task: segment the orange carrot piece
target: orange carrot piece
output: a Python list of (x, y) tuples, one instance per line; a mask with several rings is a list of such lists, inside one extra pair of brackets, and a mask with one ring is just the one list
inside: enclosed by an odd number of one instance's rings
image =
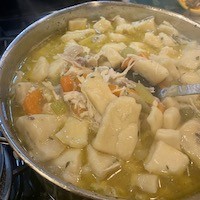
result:
[[(110, 84), (108, 85), (110, 89), (113, 94), (119, 97), (120, 95), (120, 91), (116, 89), (120, 89), (119, 88), (118, 86), (113, 84)], [(116, 92), (116, 90), (117, 90), (117, 91)]]
[(64, 92), (65, 92), (73, 91), (74, 89), (74, 85), (75, 87), (73, 79), (72, 80), (71, 76), (67, 75), (64, 76), (61, 76), (60, 81), (61, 86)]
[(25, 98), (23, 103), (23, 107), (24, 111), (28, 114), (38, 114), (42, 113), (42, 106), (43, 98), (42, 91), (38, 89), (37, 89), (33, 91), (32, 92), (27, 94)]

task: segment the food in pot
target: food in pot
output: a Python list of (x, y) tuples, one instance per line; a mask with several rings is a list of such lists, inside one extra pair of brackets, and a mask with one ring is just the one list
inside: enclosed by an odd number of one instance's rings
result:
[[(52, 172), (64, 180), (80, 187), (106, 195), (115, 197), (133, 199), (176, 199), (197, 193), (200, 188), (200, 110), (200, 100), (198, 95), (182, 97), (167, 97), (161, 101), (154, 96), (154, 86), (164, 87), (174, 84), (200, 83), (200, 45), (195, 41), (188, 39), (180, 33), (167, 20), (157, 25), (153, 16), (137, 21), (129, 21), (120, 16), (116, 16), (111, 19), (101, 17), (95, 21), (91, 21), (85, 18), (78, 18), (70, 20), (66, 31), (50, 37), (29, 53), (17, 72), (11, 86), (11, 92), (10, 109), (12, 114), (13, 124), (23, 145), (34, 159), (39, 162)], [(149, 83), (144, 86), (141, 76)]]

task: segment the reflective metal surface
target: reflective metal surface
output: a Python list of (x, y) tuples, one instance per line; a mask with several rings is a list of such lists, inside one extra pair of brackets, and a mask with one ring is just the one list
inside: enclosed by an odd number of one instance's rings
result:
[[(36, 22), (23, 31), (10, 45), (2, 56), (0, 64), (0, 119), (1, 127), (8, 142), (20, 157), (32, 168), (41, 175), (52, 183), (62, 188), (63, 192), (66, 190), (78, 195), (93, 199), (106, 200), (114, 199), (116, 198), (106, 197), (87, 190), (81, 189), (69, 183), (65, 182), (49, 172), (44, 168), (38, 164), (31, 158), (26, 150), (22, 146), (18, 139), (15, 131), (11, 126), (10, 122), (9, 101), (8, 103), (9, 95), (9, 89), (10, 83), (14, 75), (15, 71), (31, 49), (33, 47), (52, 34), (61, 29), (64, 29), (68, 20), (77, 17), (86, 17), (92, 19), (94, 19), (100, 16), (113, 17), (116, 15), (120, 15), (131, 20), (136, 20), (144, 18), (148, 16), (155, 16), (157, 24), (165, 20), (169, 21), (172, 24), (181, 32), (187, 36), (200, 42), (200, 25), (181, 15), (157, 8), (153, 8), (149, 6), (115, 2), (91, 2), (54, 12), (50, 15)], [(200, 197), (195, 198), (200, 200)]]

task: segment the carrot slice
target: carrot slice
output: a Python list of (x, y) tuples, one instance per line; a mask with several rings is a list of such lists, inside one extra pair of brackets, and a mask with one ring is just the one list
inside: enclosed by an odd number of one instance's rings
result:
[(119, 97), (120, 95), (120, 91), (116, 89), (120, 89), (119, 88), (118, 86), (113, 84), (110, 84), (108, 85), (110, 89), (113, 94)]
[(32, 92), (27, 94), (25, 98), (23, 103), (23, 107), (24, 111), (28, 114), (38, 114), (42, 113), (42, 106), (43, 98), (42, 91), (38, 89), (37, 89), (33, 91)]
[(73, 91), (74, 89), (74, 85), (75, 87), (73, 79), (72, 80), (71, 76), (67, 75), (64, 76), (61, 76), (60, 81), (61, 86), (64, 92), (65, 92)]

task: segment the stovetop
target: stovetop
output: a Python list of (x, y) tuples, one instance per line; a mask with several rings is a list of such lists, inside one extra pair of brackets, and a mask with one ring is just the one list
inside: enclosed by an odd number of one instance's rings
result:
[[(27, 0), (7, 0), (1, 2), (0, 9), (0, 58), (6, 48), (13, 39), (24, 29), (29, 25), (40, 18), (50, 13), (55, 10), (60, 9), (80, 3), (87, 2), (90, 0), (83, 0)], [(0, 144), (0, 200), (8, 200), (6, 199), (15, 200), (48, 200), (52, 199), (45, 190), (42, 184), (38, 180), (34, 172), (22, 161), (15, 155), (13, 155), (12, 149), (6, 144)], [(197, 21), (200, 22), (200, 16), (192, 16), (189, 12), (182, 9), (175, 0), (170, 0), (166, 1), (160, 0), (131, 0), (131, 2), (136, 3), (140, 3), (162, 8), (176, 12), (180, 13)], [(128, 2), (128, 0), (124, 0), (124, 2)]]

